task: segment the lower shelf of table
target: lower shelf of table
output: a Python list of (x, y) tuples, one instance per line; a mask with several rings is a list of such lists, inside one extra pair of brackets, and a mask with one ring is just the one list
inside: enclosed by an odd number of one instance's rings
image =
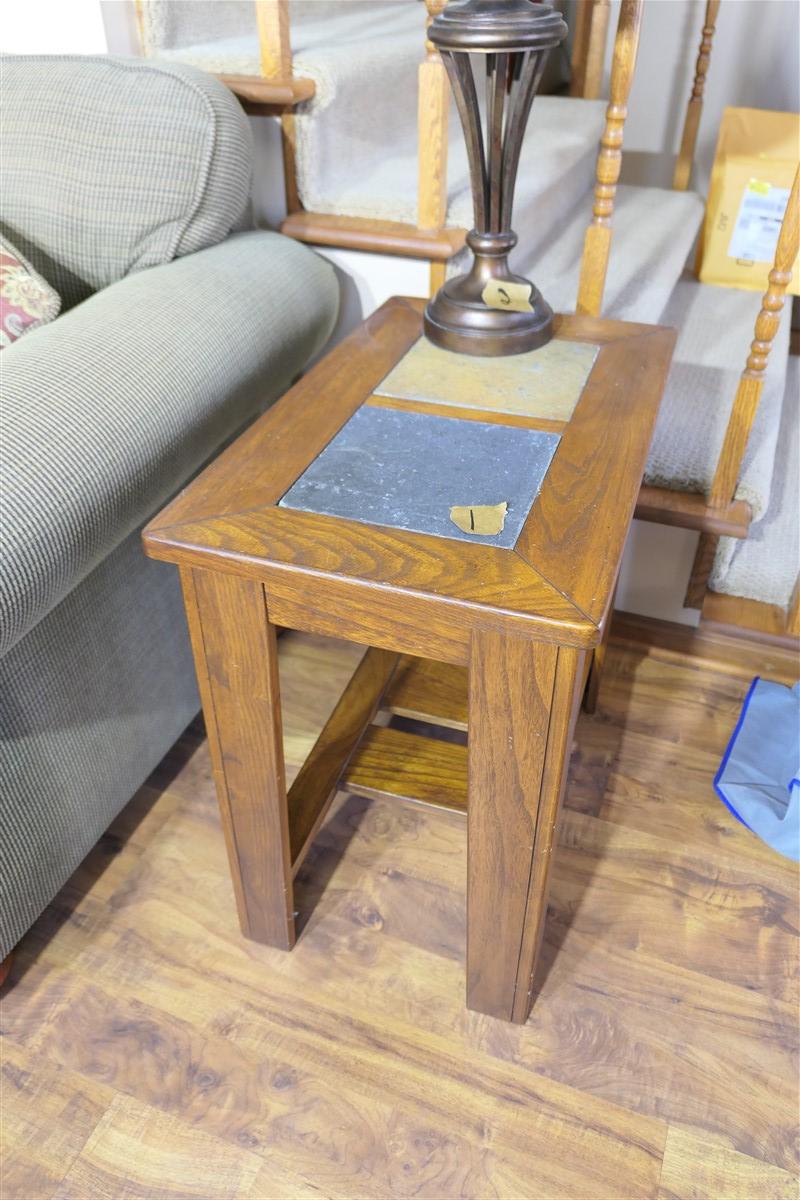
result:
[(343, 774), (340, 786), (350, 791), (369, 797), (394, 797), (466, 812), (467, 798), (467, 747), (437, 739), (373, 725), (368, 729)]
[[(402, 657), (372, 648), (365, 655), (288, 793), (290, 851), (294, 872), (298, 870), (337, 790), (343, 788), (369, 798), (392, 797), (467, 813), (467, 745), (442, 731), (467, 730), (467, 678), (465, 669), (421, 659)], [(410, 731), (390, 725), (393, 719), (424, 723)], [(425, 737), (425, 725), (432, 736)]]

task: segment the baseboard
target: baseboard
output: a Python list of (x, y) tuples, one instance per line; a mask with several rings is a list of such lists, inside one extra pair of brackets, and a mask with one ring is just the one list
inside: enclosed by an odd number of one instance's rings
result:
[(771, 639), (759, 632), (736, 627), (718, 627), (704, 622), (699, 628), (617, 610), (613, 617), (611, 632), (612, 644), (639, 651), (649, 657), (690, 666), (705, 667), (749, 680), (756, 675), (793, 685), (800, 677), (800, 641), (784, 636), (780, 641)]
[(800, 646), (800, 639), (787, 631), (787, 612), (780, 606), (749, 599), (708, 591), (703, 601), (701, 627), (718, 630), (734, 636), (738, 635), (791, 650)]

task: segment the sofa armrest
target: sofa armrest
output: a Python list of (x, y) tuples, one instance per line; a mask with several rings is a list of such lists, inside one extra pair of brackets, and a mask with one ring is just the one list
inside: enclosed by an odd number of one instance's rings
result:
[(0, 455), (0, 653), (4, 652), (48, 612), (126, 536), (150, 517), (229, 437), (285, 390), (330, 335), (338, 308), (338, 288), (332, 267), (308, 248), (279, 235), (261, 231), (242, 234), (178, 260), (126, 277), (3, 351), (2, 451)]

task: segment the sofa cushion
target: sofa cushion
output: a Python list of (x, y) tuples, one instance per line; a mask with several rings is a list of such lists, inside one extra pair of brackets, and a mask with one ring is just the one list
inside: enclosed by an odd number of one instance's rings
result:
[(99, 56), (4, 56), (0, 73), (3, 127), (0, 167), (3, 180), (3, 207), (0, 228), (61, 294), (65, 309), (133, 271), (157, 265), (222, 240), (241, 217), (249, 198), (252, 161), (252, 137), (247, 119), (232, 94), (214, 78), (192, 67)]
[(33, 268), (10, 241), (0, 237), (0, 349), (8, 345), (23, 335), (54, 319), (60, 310), (61, 300), (58, 294)]
[(332, 266), (305, 246), (272, 232), (251, 232), (229, 237), (224, 243), (127, 278), (102, 291), (29, 338), (22, 338), (4, 351), (3, 453), (0, 457), (0, 492), (4, 500), (0, 529), (0, 653), (18, 640), (135, 528), (151, 516), (239, 428), (286, 389), (329, 336), (338, 308), (338, 288)]
[(197, 711), (199, 704), (177, 573), (144, 556), (137, 529), (0, 660), (0, 772), (4, 792), (0, 808), (0, 956), (2, 960), (56, 894), (126, 802), (154, 768)]

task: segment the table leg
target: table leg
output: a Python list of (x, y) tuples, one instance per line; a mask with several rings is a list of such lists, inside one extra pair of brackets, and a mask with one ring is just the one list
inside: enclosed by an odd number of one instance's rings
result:
[(528, 1017), (532, 1001), (532, 980), (546, 912), (548, 877), (559, 807), (565, 781), (582, 680), (583, 653), (570, 648), (509, 637), (492, 631), (474, 634), (469, 673), (469, 743), (467, 934), (467, 1007), (522, 1024)]
[(295, 941), (292, 881), (275, 627), (269, 623), (263, 586), (256, 582), (215, 572), (185, 568), (181, 570), (183, 590), (225, 838), (242, 933), (256, 941), (289, 950)]

